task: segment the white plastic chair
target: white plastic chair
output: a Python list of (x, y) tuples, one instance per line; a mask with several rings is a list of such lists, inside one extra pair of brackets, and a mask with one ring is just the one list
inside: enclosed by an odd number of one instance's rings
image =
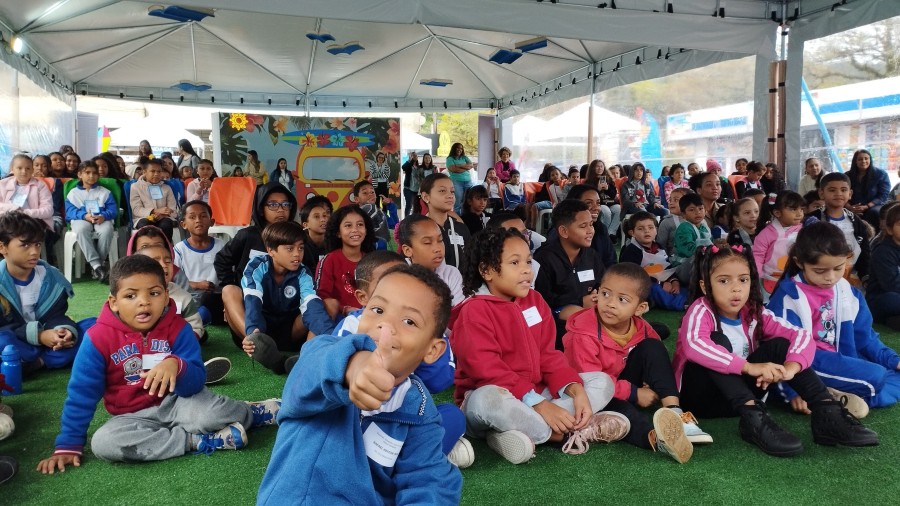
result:
[[(81, 277), (83, 272), (83, 268), (85, 261), (80, 247), (77, 243), (77, 236), (75, 232), (71, 231), (66, 231), (64, 238), (64, 276), (71, 283), (73, 279), (73, 264), (76, 279)], [(119, 258), (118, 243), (118, 230), (114, 230), (108, 257), (110, 267), (115, 264)], [(92, 240), (97, 240), (99, 237), (95, 231), (92, 235)]]

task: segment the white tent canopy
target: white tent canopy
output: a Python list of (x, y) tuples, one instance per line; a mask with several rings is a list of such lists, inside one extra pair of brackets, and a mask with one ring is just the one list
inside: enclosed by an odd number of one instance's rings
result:
[(204, 144), (201, 138), (167, 121), (163, 121), (153, 116), (148, 116), (141, 120), (110, 132), (110, 146), (121, 147), (137, 147), (142, 140), (147, 140), (154, 149), (173, 148), (177, 146), (180, 139), (187, 139), (197, 151), (202, 150)]

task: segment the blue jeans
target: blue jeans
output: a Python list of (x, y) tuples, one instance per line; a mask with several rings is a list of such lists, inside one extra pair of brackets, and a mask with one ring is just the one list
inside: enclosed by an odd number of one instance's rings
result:
[(472, 180), (462, 181), (452, 180), (454, 188), (456, 201), (455, 199), (454, 210), (457, 214), (461, 214), (461, 208), (464, 201), (466, 191), (473, 186)]

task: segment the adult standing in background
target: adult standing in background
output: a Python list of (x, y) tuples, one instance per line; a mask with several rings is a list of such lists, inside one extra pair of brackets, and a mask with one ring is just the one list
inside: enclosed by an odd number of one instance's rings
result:
[(446, 160), (446, 167), (450, 178), (453, 183), (456, 200), (454, 206), (454, 210), (459, 216), (466, 191), (472, 186), (471, 170), (475, 166), (466, 155), (462, 143), (456, 142), (451, 146), (450, 155)]
[(155, 158), (152, 148), (148, 140), (145, 139), (140, 141), (138, 149), (138, 157), (146, 157), (147, 159), (151, 159)]
[(185, 139), (180, 139), (178, 143), (177, 153), (179, 157), (176, 164), (176, 171), (180, 175), (183, 167), (190, 166), (193, 177), (196, 177), (196, 170), (201, 158), (196, 153), (189, 140)]
[(408, 160), (402, 165), (401, 169), (404, 175), (403, 186), (403, 193), (405, 201), (404, 210), (404, 216), (408, 216), (416, 212), (420, 209), (419, 204), (419, 190), (422, 177), (422, 169), (419, 163), (416, 151), (411, 151), (408, 156)]
[(292, 174), (287, 167), (287, 162), (285, 158), (279, 158), (276, 167), (269, 176), (269, 181), (278, 182), (288, 189), (293, 193), (295, 193), (295, 182)]
[(876, 229), (880, 230), (879, 217), (879, 212), (883, 204), (889, 199), (891, 186), (887, 172), (872, 165), (871, 153), (863, 148), (854, 152), (850, 169), (846, 175), (850, 178), (852, 194), (848, 207), (853, 212), (862, 217)]
[(375, 163), (368, 162), (368, 168), (370, 175), (370, 181), (374, 187), (377, 199), (377, 206), (381, 209), (383, 200), (390, 198), (389, 189), (389, 184), (391, 173), (390, 166), (386, 160), (386, 156), (383, 152), (379, 151), (376, 155)]
[(247, 162), (243, 171), (244, 177), (253, 177), (256, 181), (258, 186), (265, 185), (268, 181), (268, 174), (263, 163), (259, 160), (257, 151), (253, 150), (248, 150), (247, 155)]

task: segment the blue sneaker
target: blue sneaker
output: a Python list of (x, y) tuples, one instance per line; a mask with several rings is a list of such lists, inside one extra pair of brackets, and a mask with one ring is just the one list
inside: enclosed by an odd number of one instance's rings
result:
[(253, 422), (250, 428), (255, 428), (277, 424), (276, 418), (282, 404), (281, 399), (275, 398), (254, 402), (247, 402), (251, 409), (253, 416)]
[(243, 426), (239, 422), (234, 422), (216, 432), (196, 435), (196, 453), (200, 453), (208, 455), (217, 450), (237, 450), (245, 447), (248, 441), (246, 433)]

